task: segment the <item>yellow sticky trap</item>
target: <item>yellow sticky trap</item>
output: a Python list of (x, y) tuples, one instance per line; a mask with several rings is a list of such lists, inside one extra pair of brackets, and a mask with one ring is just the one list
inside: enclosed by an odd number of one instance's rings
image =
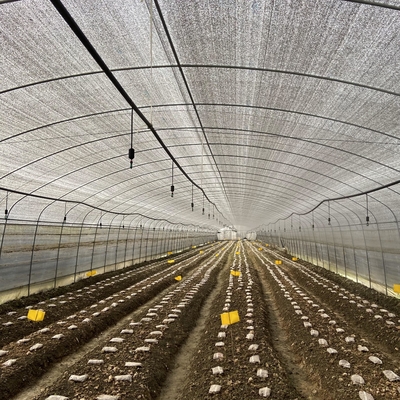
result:
[(205, 251), (201, 250), (200, 249), (199, 254), (203, 254), (204, 252)]
[(261, 247), (259, 247), (258, 250), (261, 251), (264, 249)]
[(298, 258), (296, 257), (292, 257), (292, 261), (298, 261)]
[(176, 276), (174, 279), (177, 281), (181, 281), (182, 280), (182, 276)]
[(277, 265), (281, 265), (282, 263), (282, 261), (280, 260), (275, 260), (275, 264)]
[(231, 270), (231, 275), (236, 276), (240, 276), (241, 274), (241, 272), (239, 271)]
[(396, 293), (400, 293), (400, 284), (394, 284), (393, 287), (394, 292)]
[(167, 254), (168, 255), (172, 255), (174, 253), (172, 251), (168, 251)]
[(196, 246), (192, 246), (192, 249), (196, 249), (198, 247)]
[(236, 323), (240, 321), (239, 315), (237, 310), (229, 312), (221, 314), (220, 313), (221, 320), (221, 324), (224, 325), (228, 325)]
[(86, 274), (87, 277), (93, 276), (97, 274), (97, 271), (95, 270), (91, 270), (93, 271), (88, 271)]
[(268, 247), (270, 245), (266, 243), (265, 246)]
[(220, 256), (219, 255), (218, 252), (215, 256), (216, 257)]
[(240, 251), (238, 251), (237, 250), (236, 255), (239, 255), (240, 253)]
[(27, 318), (30, 320), (38, 322), (39, 321), (43, 321), (45, 314), (46, 313), (42, 310), (38, 310), (30, 309), (28, 312)]
[(168, 260), (168, 263), (171, 264), (175, 262), (175, 260)]

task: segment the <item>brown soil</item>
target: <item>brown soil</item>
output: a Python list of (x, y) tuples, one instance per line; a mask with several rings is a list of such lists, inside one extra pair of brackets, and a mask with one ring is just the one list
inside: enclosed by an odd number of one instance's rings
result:
[[(157, 263), (148, 263), (145, 268), (126, 269), (107, 275), (96, 276), (68, 287), (59, 289), (64, 297), (56, 297), (55, 293), (45, 293), (0, 306), (0, 336), (4, 350), (8, 351), (0, 360), (18, 359), (12, 366), (0, 368), (0, 399), (10, 399), (23, 389), (36, 383), (43, 386), (43, 392), (30, 398), (42, 400), (55, 393), (73, 399), (94, 399), (103, 394), (119, 396), (120, 400), (131, 399), (175, 399), (179, 400), (216, 398), (236, 400), (260, 398), (259, 390), (268, 386), (273, 399), (292, 400), (299, 399), (359, 399), (359, 390), (372, 394), (375, 400), (400, 398), (400, 383), (386, 378), (382, 371), (390, 370), (400, 376), (399, 354), (400, 342), (400, 302), (320, 268), (301, 261), (292, 262), (288, 254), (257, 249), (259, 245), (230, 243), (207, 248), (202, 256), (196, 251), (184, 256), (182, 262), (170, 265), (164, 260)], [(45, 321), (36, 323), (16, 318), (27, 314), (26, 305), (46, 308)], [(222, 329), (220, 313), (238, 310), (240, 321)], [(44, 388), (41, 376), (52, 368), (57, 370), (58, 380)], [(87, 375), (85, 382), (74, 382), (68, 379), (73, 375)], [(353, 384), (350, 377), (355, 374), (361, 375), (365, 384)], [(104, 346), (114, 346), (119, 350), (115, 353), (102, 353)], [(209, 394), (210, 385), (221, 385), (221, 391), (216, 394)], [(81, 350), (74, 363), (62, 361)], [(105, 363), (97, 365), (88, 364), (88, 359), (102, 359)], [(371, 355), (382, 359), (382, 364), (375, 364), (368, 360)], [(124, 362), (141, 362), (142, 367), (126, 367)], [(217, 366), (223, 367), (223, 374), (214, 375), (211, 370)], [(115, 376), (130, 375), (130, 381), (117, 381)], [(110, 343), (113, 335), (123, 338), (123, 343)], [(338, 364), (343, 358), (350, 363), (350, 368), (344, 368)], [(267, 370), (268, 377), (256, 376), (259, 369)], [(97, 341), (89, 348), (81, 347), (95, 337)], [(259, 355), (260, 363), (251, 363), (249, 357)], [(44, 345), (39, 350), (29, 350), (36, 342)], [(135, 351), (140, 346), (149, 346), (150, 352)], [(240, 277), (230, 275), (230, 269), (241, 271)], [(133, 334), (118, 333), (122, 329), (133, 329)], [(219, 351), (224, 359), (214, 360), (213, 355)], [(148, 338), (157, 338), (158, 344), (146, 343)], [(358, 345), (367, 346), (368, 352), (358, 351)], [(274, 260), (278, 257), (283, 260), (283, 265), (275, 265)], [(58, 332), (64, 335), (60, 340), (51, 338)], [(318, 331), (318, 337), (311, 336), (311, 329)], [(335, 349), (338, 354), (329, 354), (327, 348)], [(176, 275), (183, 275), (182, 281), (173, 280)], [(319, 339), (326, 339), (327, 346), (320, 345)], [(45, 327), (50, 328), (48, 333), (38, 332)], [(16, 342), (22, 338), (31, 339), (25, 343)], [(215, 343), (223, 341), (225, 346), (217, 347)], [(259, 345), (255, 351), (248, 347), (255, 344)], [(113, 332), (105, 331), (117, 324)], [(253, 340), (248, 337), (249, 333), (255, 334)], [(75, 324), (77, 329), (67, 329)], [(2, 325), (11, 321), (14, 325)]]

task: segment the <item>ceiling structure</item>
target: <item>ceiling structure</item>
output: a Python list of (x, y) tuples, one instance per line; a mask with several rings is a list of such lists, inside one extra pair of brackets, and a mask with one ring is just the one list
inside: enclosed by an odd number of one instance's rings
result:
[[(400, 0), (355, 1), (333, 0), (30, 0), (0, 1), (0, 49), (1, 74), (0, 87), (0, 202), (14, 218), (58, 220), (68, 212), (68, 222), (92, 221), (103, 218), (110, 221), (118, 215), (141, 215), (182, 224), (194, 224), (215, 230), (226, 224), (244, 232), (295, 213), (305, 213), (324, 200), (365, 192), (398, 180), (400, 169)], [(135, 153), (131, 169), (128, 152), (132, 142)], [(83, 206), (94, 207), (89, 216)]]

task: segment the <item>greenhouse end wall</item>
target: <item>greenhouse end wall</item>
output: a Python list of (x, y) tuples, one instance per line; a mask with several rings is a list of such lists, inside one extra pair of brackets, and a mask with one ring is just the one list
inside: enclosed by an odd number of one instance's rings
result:
[(14, 221), (0, 224), (0, 303), (32, 294), (41, 291), (69, 284), (85, 278), (89, 276), (119, 269), (142, 262), (166, 256), (168, 252), (178, 252), (188, 249), (192, 246), (196, 246), (216, 240), (216, 235), (209, 232), (155, 228), (95, 225), (97, 226), (73, 225), (54, 225), (46, 223), (23, 223)]

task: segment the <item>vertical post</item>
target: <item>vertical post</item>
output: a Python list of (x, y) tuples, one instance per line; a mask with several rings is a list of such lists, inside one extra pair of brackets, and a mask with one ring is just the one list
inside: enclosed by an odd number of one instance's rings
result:
[[(132, 249), (132, 261), (134, 265), (135, 263), (135, 253), (136, 243), (136, 239), (138, 228), (139, 227), (135, 227), (134, 229), (134, 233)], [(139, 260), (138, 262), (140, 262)]]
[[(104, 273), (106, 272), (107, 260), (108, 250), (110, 239), (110, 235), (113, 222), (116, 217), (115, 215), (110, 222), (108, 229), (106, 245), (105, 253), (104, 258)], [(97, 233), (97, 227), (96, 229), (96, 235)], [(93, 263), (93, 257), (92, 259), (92, 265)]]
[(8, 220), (8, 218), (5, 218), (3, 226), (3, 231), (1, 236), (0, 251), (0, 258), (1, 260), (3, 246), (4, 242), (5, 234), (6, 236), (6, 231)]
[(38, 217), (36, 224), (33, 242), (32, 246), (32, 250), (31, 254), (29, 270), (28, 281), (28, 296), (30, 296), (31, 292), (32, 271), (33, 267), (33, 260), (35, 248), (36, 239), (39, 223), (41, 214), (43, 211), (42, 209), (42, 211)]
[(121, 226), (121, 224), (120, 223), (118, 230), (116, 246), (115, 253), (115, 267), (114, 269), (116, 272), (118, 260), (118, 253), (119, 241)]
[(82, 235), (83, 230), (84, 222), (87, 217), (92, 211), (91, 209), (85, 216), (82, 221), (79, 236), (77, 247), (76, 258), (75, 268), (74, 273), (74, 283), (76, 282), (76, 278), (78, 266), (79, 254), (80, 247), (81, 243)]
[[(99, 225), (101, 229), (102, 227), (102, 223), (101, 218), (99, 222), (99, 223), (96, 224), (94, 240), (93, 241), (92, 254), (91, 261), (90, 272), (92, 272), (93, 268), (94, 255), (96, 243), (98, 229)], [(105, 270), (105, 265), (104, 267), (104, 272)]]
[(124, 258), (124, 268), (126, 268), (127, 264), (126, 266), (127, 249), (129, 236), (130, 230), (130, 223), (127, 230), (127, 231), (125, 243)]
[(60, 252), (61, 245), (62, 239), (63, 230), (66, 222), (66, 214), (63, 222), (61, 226), (60, 232), (60, 236), (59, 240), (57, 253), (55, 270), (54, 283), (54, 288), (58, 287), (57, 286), (57, 279), (59, 262)]
[(338, 274), (338, 268), (337, 251), (337, 246), (335, 241), (335, 237), (333, 229), (333, 227), (331, 227), (332, 238), (334, 251), (335, 260), (335, 264), (336, 274)]
[(37, 234), (39, 225), (40, 219), (43, 213), (50, 205), (49, 203), (47, 206), (43, 208), (38, 217), (36, 224), (32, 248), (30, 263), (28, 281), (28, 297), (31, 293), (32, 274), (33, 266), (33, 262), (35, 247)]
[(148, 250), (149, 236), (150, 236), (152, 221), (149, 225), (147, 232), (145, 248), (145, 252), (144, 257), (145, 261), (148, 261), (147, 256), (148, 256), (148, 252), (149, 248)]
[(141, 223), (140, 227), (141, 231), (140, 245), (139, 254), (139, 264), (141, 261), (142, 250), (143, 240), (144, 228)]
[[(133, 228), (135, 230), (135, 234), (133, 236), (132, 254), (132, 264), (135, 264), (135, 257), (136, 241), (136, 237), (139, 227), (137, 226)], [(132, 224), (133, 220), (131, 223)]]

